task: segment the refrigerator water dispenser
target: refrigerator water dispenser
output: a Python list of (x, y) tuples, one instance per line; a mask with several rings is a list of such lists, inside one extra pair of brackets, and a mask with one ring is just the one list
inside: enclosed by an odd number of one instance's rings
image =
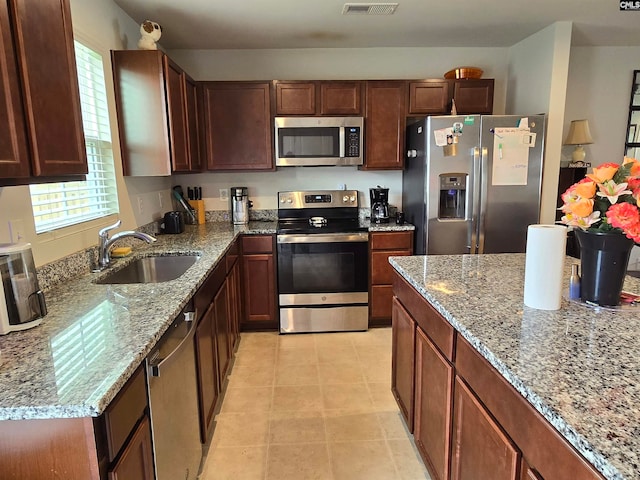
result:
[(468, 174), (456, 173), (445, 173), (440, 175), (440, 189), (438, 215), (438, 219), (448, 220), (457, 219), (465, 220), (467, 218), (466, 211), (466, 197), (468, 178)]

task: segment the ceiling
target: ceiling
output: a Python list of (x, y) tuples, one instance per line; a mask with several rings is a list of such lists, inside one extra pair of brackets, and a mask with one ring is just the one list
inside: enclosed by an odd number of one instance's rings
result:
[(161, 23), (164, 30), (160, 44), (165, 49), (268, 49), (293, 48), (408, 47), (508, 47), (557, 21), (573, 21), (572, 44), (580, 46), (640, 46), (640, 11), (620, 11), (620, 1), (614, 0), (398, 0), (399, 4), (394, 15), (342, 15), (344, 0), (120, 0), (113, 0), (138, 23), (148, 19)]

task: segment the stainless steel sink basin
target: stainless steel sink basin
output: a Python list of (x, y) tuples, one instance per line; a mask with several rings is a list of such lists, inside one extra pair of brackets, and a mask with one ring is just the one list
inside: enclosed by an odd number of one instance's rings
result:
[(138, 258), (119, 270), (116, 270), (96, 280), (97, 284), (119, 284), (142, 283), (155, 283), (164, 282), (176, 279), (186, 272), (187, 269), (200, 259), (200, 256), (195, 254), (188, 254), (184, 255), (172, 255), (154, 256)]

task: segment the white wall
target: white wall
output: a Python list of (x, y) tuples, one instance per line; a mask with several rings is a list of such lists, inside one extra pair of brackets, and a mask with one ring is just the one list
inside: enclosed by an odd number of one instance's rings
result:
[(506, 113), (521, 114), (526, 112), (547, 114), (547, 129), (540, 215), (540, 223), (554, 223), (562, 142), (562, 126), (564, 122), (564, 113), (572, 26), (571, 22), (557, 22), (511, 47), (509, 51), (508, 88), (506, 104)]
[[(159, 191), (169, 192), (170, 178), (146, 179), (123, 179), (113, 93), (113, 86), (109, 50), (114, 49), (136, 48), (140, 27), (111, 0), (71, 0), (71, 9), (75, 38), (103, 55), (108, 99), (110, 106), (112, 137), (118, 184), (120, 213), (111, 217), (39, 235), (35, 235), (35, 230), (28, 186), (8, 187), (0, 187), (0, 242), (10, 242), (9, 222), (13, 220), (21, 220), (26, 237), (20, 240), (32, 243), (36, 265), (39, 266), (91, 246), (97, 244), (97, 230), (120, 218), (123, 222), (123, 228), (129, 229), (147, 223), (159, 215)], [(137, 208), (137, 198), (141, 197), (146, 208), (143, 214), (139, 214)]]

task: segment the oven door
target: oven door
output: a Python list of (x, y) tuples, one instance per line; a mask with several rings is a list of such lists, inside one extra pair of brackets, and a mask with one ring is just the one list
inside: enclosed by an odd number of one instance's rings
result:
[(368, 326), (368, 235), (365, 231), (356, 233), (318, 234), (299, 235), (291, 234), (277, 235), (278, 267), (278, 278), (281, 332), (366, 330)]

